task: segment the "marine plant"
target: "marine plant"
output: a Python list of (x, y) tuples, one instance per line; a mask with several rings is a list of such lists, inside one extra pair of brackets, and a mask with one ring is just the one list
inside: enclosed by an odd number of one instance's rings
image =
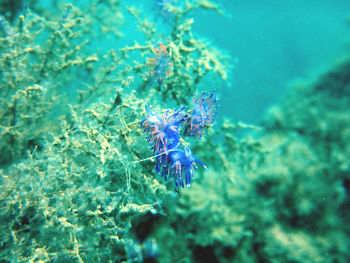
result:
[[(0, 137), (2, 154), (0, 162), (3, 166), (19, 159), (28, 149), (32, 151), (36, 145), (40, 145), (40, 138), (56, 116), (50, 113), (53, 108), (59, 109), (58, 96), (69, 82), (69, 75), (77, 73), (77, 67), (83, 72), (85, 67), (97, 60), (96, 56), (84, 52), (84, 46), (88, 43), (80, 38), (78, 32), (81, 28), (81, 18), (77, 17), (77, 13), (73, 10), (68, 17), (62, 17), (55, 21), (47, 21), (29, 10), (23, 15), (19, 16), (16, 27), (9, 28), (3, 31), (0, 40), (0, 64), (2, 70), (0, 76), (1, 83), (0, 120), (2, 130)], [(71, 6), (65, 8), (70, 11)]]
[[(26, 11), (10, 20), (5, 16), (1, 19), (0, 42), (1, 119), (0, 142), (2, 154), (0, 158), (1, 249), (0, 259), (11, 262), (50, 261), (55, 262), (100, 262), (133, 260), (126, 249), (142, 242), (151, 234), (138, 231), (138, 227), (149, 218), (161, 217), (165, 212), (163, 203), (176, 196), (173, 190), (161, 183), (152, 174), (152, 163), (143, 160), (149, 156), (139, 124), (143, 117), (141, 113), (145, 102), (178, 103), (193, 95), (204, 74), (201, 69), (221, 79), (228, 69), (225, 57), (215, 48), (196, 37), (193, 43), (190, 24), (181, 20), (173, 25), (180, 37), (168, 33), (167, 49), (175, 68), (162, 85), (161, 91), (148, 85), (148, 61), (142, 59), (152, 54), (152, 43), (158, 39), (167, 39), (158, 35), (157, 27), (152, 33), (144, 23), (140, 28), (145, 33), (145, 41), (112, 48), (105, 39), (122, 38), (122, 19), (121, 2), (113, 0), (101, 1), (95, 0), (86, 5), (81, 1), (76, 6), (59, 1), (47, 2), (47, 6), (54, 5), (56, 9), (46, 8), (34, 1)], [(137, 13), (136, 8), (128, 6), (137, 24), (142, 12)], [(190, 170), (179, 158), (172, 154), (172, 161)], [(181, 48), (181, 41), (188, 41), (189, 49)], [(60, 10), (60, 15), (52, 14), (53, 10)], [(179, 149), (179, 154), (186, 154), (185, 150)], [(103, 16), (112, 18), (108, 22)], [(199, 63), (198, 58), (207, 63)], [(97, 49), (96, 42), (101, 44)], [(194, 79), (197, 85), (192, 86)]]
[[(219, 8), (215, 5), (208, 5), (213, 1), (195, 1), (196, 5), (190, 1), (186, 1), (185, 4), (177, 4), (172, 11), (176, 17), (175, 22), (171, 24), (170, 31), (166, 35), (162, 35), (153, 29), (158, 25), (155, 20), (144, 16), (141, 10), (133, 6), (128, 8), (129, 13), (135, 18), (140, 29), (144, 34), (144, 38), (149, 41), (145, 45), (135, 41), (135, 45), (120, 49), (123, 53), (122, 57), (130, 62), (127, 66), (130, 73), (135, 73), (142, 72), (150, 67), (150, 61), (148, 59), (142, 63), (138, 60), (133, 60), (130, 58), (139, 57), (151, 57), (154, 53), (154, 47), (153, 45), (155, 40), (162, 39), (163, 48), (157, 47), (156, 54), (160, 52), (159, 58), (164, 58), (160, 64), (157, 77), (161, 80), (161, 88), (155, 87), (156, 91), (162, 95), (161, 97), (164, 102), (174, 101), (179, 105), (187, 103), (188, 97), (192, 97), (199, 88), (202, 80), (207, 76), (212, 76), (217, 80), (227, 80), (228, 72), (233, 63), (230, 57), (223, 52), (199, 37), (192, 33), (192, 25), (195, 21), (187, 15), (191, 12), (201, 8), (208, 8), (220, 13)], [(149, 78), (150, 74), (144, 74), (138, 89), (139, 92), (145, 94), (149, 89)], [(155, 68), (158, 64), (152, 65), (151, 70)], [(151, 101), (156, 96), (150, 96)]]
[[(349, 255), (350, 166), (349, 161), (349, 59), (335, 66), (314, 82), (294, 85), (285, 99), (270, 109), (260, 127), (224, 119), (213, 127), (217, 109), (216, 94), (200, 91), (227, 80), (231, 61), (222, 51), (194, 33), (192, 26), (195, 21), (192, 15), (198, 8), (222, 13), (217, 4), (209, 0), (168, 1), (167, 10), (172, 17), (167, 31), (160, 27), (156, 16), (145, 12), (134, 2), (130, 4), (117, 0), (74, 1), (76, 5), (64, 5), (63, 1), (29, 1), (30, 8), (23, 10), (13, 1), (10, 13), (3, 13), (5, 1), (1, 1), (0, 40), (0, 195), (0, 262), (9, 262), (276, 262), (347, 262)], [(186, 191), (175, 191), (172, 183), (165, 183), (151, 172), (155, 169), (167, 179), (172, 176), (180, 187), (192, 183), (194, 163), (208, 165), (206, 173), (196, 172), (196, 182)], [(123, 22), (136, 27), (143, 37), (128, 40), (129, 31), (123, 27)], [(150, 85), (151, 70), (159, 70), (161, 85)], [(160, 38), (164, 41), (165, 52), (154, 46)], [(242, 129), (250, 131), (250, 135), (238, 137), (237, 133)]]
[[(206, 175), (167, 207), (172, 220), (164, 222), (164, 226), (155, 228), (154, 238), (166, 241), (159, 244), (160, 257), (159, 262), (167, 262), (170, 258), (175, 262), (325, 262), (347, 262), (349, 256), (349, 227), (346, 223), (350, 217), (348, 208), (350, 199), (349, 182), (349, 123), (350, 99), (348, 74), (350, 66), (349, 57), (346, 60), (334, 66), (315, 80), (296, 83), (292, 85), (282, 101), (269, 109), (260, 128), (238, 122), (235, 126), (226, 120), (214, 131), (210, 129), (194, 149), (199, 149), (198, 156), (202, 161), (210, 160), (213, 169), (209, 167)], [(241, 128), (252, 130), (250, 136), (240, 139), (234, 135)]]

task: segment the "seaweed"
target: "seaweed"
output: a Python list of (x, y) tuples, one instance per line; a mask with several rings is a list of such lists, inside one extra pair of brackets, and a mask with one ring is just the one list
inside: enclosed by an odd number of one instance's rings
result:
[[(166, 226), (155, 229), (155, 237), (166, 242), (160, 244), (160, 262), (203, 262), (346, 262), (350, 256), (348, 235), (349, 229), (346, 223), (350, 216), (347, 208), (349, 204), (349, 131), (349, 97), (344, 89), (348, 87), (349, 82), (335, 81), (347, 79), (349, 60), (339, 63), (313, 81), (294, 83), (280, 104), (272, 105), (260, 127), (243, 124), (234, 125), (226, 120), (221, 127), (209, 132), (199, 143), (198, 148), (206, 150), (198, 158), (211, 160), (212, 168), (188, 191), (184, 193), (168, 207), (172, 229)], [(234, 135), (242, 128), (251, 128), (250, 137), (241, 139)], [(343, 90), (341, 98), (333, 92)], [(320, 86), (325, 87), (323, 82), (327, 83), (327, 89), (320, 90)], [(334, 80), (335, 75), (339, 76)]]
[[(35, 3), (16, 19), (7, 21), (4, 16), (1, 24), (8, 29), (1, 32), (0, 45), (1, 119), (0, 145), (2, 153), (0, 161), (1, 245), (0, 258), (9, 261), (97, 262), (133, 260), (127, 252), (128, 248), (138, 246), (137, 225), (142, 223), (144, 217), (156, 218), (165, 215), (163, 202), (178, 196), (170, 187), (160, 182), (153, 176), (151, 153), (144, 144), (139, 124), (143, 116), (142, 110), (147, 92), (151, 101), (158, 98), (158, 91), (147, 86), (146, 62), (142, 60), (143, 55), (151, 53), (151, 42), (145, 43), (142, 47), (138, 44), (115, 49), (105, 46), (98, 49), (95, 44), (105, 37), (115, 39), (121, 38), (122, 14), (119, 1), (93, 1), (88, 7), (82, 3), (76, 6), (55, 1), (52, 5), (60, 11), (59, 16)], [(193, 62), (199, 52), (210, 54), (206, 46), (198, 46), (196, 53), (191, 54)], [(185, 74), (177, 70), (171, 83), (181, 82)], [(142, 66), (129, 61), (130, 53), (138, 50), (137, 59)], [(182, 92), (173, 90), (175, 101), (179, 103)], [(151, 251), (156, 242), (145, 242), (146, 251)], [(178, 62), (182, 55), (172, 51), (172, 58)], [(115, 13), (113, 20), (107, 21), (100, 17), (109, 15)], [(167, 82), (163, 94), (168, 95), (171, 89)], [(198, 74), (189, 69), (187, 74), (194, 75)], [(194, 93), (195, 87), (187, 87)], [(177, 50), (175, 42), (172, 49)]]
[[(346, 262), (349, 258), (349, 195), (350, 191), (349, 136), (349, 58), (331, 68), (314, 81), (295, 83), (282, 101), (270, 108), (261, 124), (256, 126), (223, 118), (210, 128), (213, 118), (209, 103), (203, 108), (209, 118), (203, 125), (206, 135), (199, 137), (194, 129), (184, 133), (199, 140), (190, 137), (186, 144), (209, 169), (204, 173), (197, 169), (196, 182), (190, 189), (174, 189), (173, 184), (165, 182), (153, 171), (157, 161), (144, 138), (140, 124), (145, 115), (144, 104), (154, 105), (154, 111), (164, 114), (161, 109), (178, 108), (191, 103), (190, 98), (213, 86), (227, 81), (233, 60), (224, 52), (193, 32), (193, 13), (199, 10), (215, 11), (218, 15), (225, 14), (213, 0), (172, 1), (165, 9), (169, 18), (167, 31), (157, 21), (157, 15), (147, 15), (138, 5), (115, 0), (78, 1), (65, 5), (63, 1), (48, 1), (45, 6), (40, 1), (28, 1), (28, 8), (15, 6), (7, 13), (2, 13), (0, 24), (0, 179), (0, 260), (6, 262), (236, 262)], [(166, 49), (173, 69), (162, 77), (161, 85), (150, 85), (149, 58), (153, 56), (153, 46), (161, 39)], [(135, 26), (142, 37), (130, 40), (125, 24)], [(185, 116), (189, 122), (200, 114), (197, 105)]]

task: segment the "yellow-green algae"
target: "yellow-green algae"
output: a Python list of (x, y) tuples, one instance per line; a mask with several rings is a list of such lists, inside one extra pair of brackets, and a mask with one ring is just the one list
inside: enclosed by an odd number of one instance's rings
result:
[[(231, 60), (216, 48), (192, 33), (191, 26), (195, 21), (188, 14), (199, 7), (209, 9), (222, 13), (212, 1), (186, 1), (179, 7), (173, 7), (174, 21), (171, 34), (162, 36), (152, 18), (146, 18), (142, 11), (130, 5), (126, 8), (144, 34), (147, 41), (111, 50), (91, 52), (91, 42), (101, 39), (106, 32), (112, 32), (114, 38), (122, 38), (123, 1), (100, 1), (95, 0), (88, 7), (56, 4), (62, 14), (54, 16), (31, 0), (35, 11), (26, 10), (17, 17), (14, 11), (6, 16), (11, 25), (12, 34), (1, 31), (0, 46), (1, 83), (0, 126), (1, 167), (0, 174), (0, 262), (137, 262), (143, 259), (131, 258), (124, 250), (152, 237), (159, 247), (158, 257), (151, 259), (155, 262), (346, 262), (349, 258), (349, 213), (350, 97), (349, 60), (345, 60), (311, 83), (296, 83), (280, 104), (271, 108), (260, 128), (240, 123), (234, 125), (228, 120), (213, 127), (201, 141), (191, 142), (193, 151), (209, 168), (205, 175), (197, 173), (195, 183), (186, 191), (176, 192), (172, 183), (166, 184), (155, 173), (150, 151), (139, 126), (145, 100), (159, 109), (188, 102), (202, 84), (203, 77), (207, 75), (226, 81)], [(147, 79), (147, 57), (152, 56), (152, 46), (160, 38), (166, 41), (174, 64), (174, 70), (161, 89), (149, 87)], [(250, 128), (253, 135), (237, 140), (237, 129)], [(103, 15), (112, 18), (106, 25)]]
[[(254, 140), (248, 139), (239, 142), (232, 137), (234, 126), (225, 124), (216, 134), (223, 132), (226, 139), (212, 147), (210, 158), (215, 168), (209, 170), (201, 182), (193, 185), (190, 191), (186, 191), (169, 208), (171, 228), (159, 227), (155, 230), (155, 234), (159, 239), (164, 240), (160, 262), (167, 262), (171, 258), (175, 262), (347, 262), (350, 257), (349, 248), (349, 219), (350, 131), (350, 82), (349, 75), (350, 63), (347, 59), (313, 81), (293, 84), (285, 98), (277, 105), (273, 106), (266, 115), (260, 131), (254, 133)], [(204, 158), (209, 152), (204, 152), (199, 158)], [(169, 220), (165, 220), (163, 224), (169, 224)], [(199, 147), (207, 147), (205, 143)], [(230, 133), (226, 128), (231, 127)]]
[[(165, 215), (163, 202), (176, 196), (172, 184), (166, 186), (161, 179), (154, 176), (152, 159), (140, 127), (145, 101), (167, 104), (165, 100), (175, 103), (190, 100), (204, 75), (212, 74), (218, 78), (226, 78), (228, 66), (227, 59), (217, 50), (199, 38), (193, 37), (191, 31), (193, 20), (182, 17), (191, 9), (198, 8), (202, 5), (191, 5), (189, 1), (183, 8), (176, 11), (178, 23), (173, 25), (173, 34), (166, 36), (175, 68), (165, 87), (160, 90), (151, 89), (147, 83), (147, 56), (152, 56), (152, 46), (159, 38), (156, 29), (145, 37), (151, 41), (105, 51), (91, 52), (94, 42), (102, 38), (107, 31), (114, 31), (113, 38), (122, 38), (119, 28), (123, 18), (121, 2), (112, 0), (102, 2), (93, 0), (88, 7), (56, 4), (61, 15), (51, 14), (49, 10), (42, 10), (33, 3), (34, 9), (16, 10), (21, 14), (11, 22), (11, 15), (6, 16), (11, 27), (11, 34), (5, 30), (0, 31), (1, 98), (0, 113), (0, 142), (1, 152), (0, 163), (1, 241), (0, 259), (4, 262), (117, 262), (129, 259), (124, 250), (139, 240), (136, 226), (148, 215)], [(142, 12), (130, 7), (137, 21)], [(106, 24), (101, 15), (113, 18)]]

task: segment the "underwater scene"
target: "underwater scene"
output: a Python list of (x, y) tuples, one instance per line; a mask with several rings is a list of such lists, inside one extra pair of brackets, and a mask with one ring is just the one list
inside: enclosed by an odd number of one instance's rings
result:
[(350, 263), (350, 0), (286, 0), (282, 1), (198, 0), (0, 0), (0, 263), (25, 262), (91, 262), (220, 263), (237, 262), (294, 263), (315, 262)]

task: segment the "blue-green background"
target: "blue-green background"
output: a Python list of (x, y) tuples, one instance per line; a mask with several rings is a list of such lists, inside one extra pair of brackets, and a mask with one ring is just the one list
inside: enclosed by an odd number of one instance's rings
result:
[[(221, 0), (217, 1), (225, 14), (221, 16), (210, 10), (198, 10), (191, 12), (189, 16), (194, 18), (193, 28), (196, 33), (205, 38), (215, 46), (220, 49), (227, 52), (233, 59), (231, 73), (227, 82), (219, 87), (208, 87), (207, 89), (217, 88), (221, 99), (221, 109), (220, 116), (227, 116), (236, 121), (259, 123), (265, 110), (272, 104), (278, 101), (285, 92), (290, 82), (299, 78), (312, 77), (327, 69), (328, 65), (333, 63), (349, 50), (348, 46), (350, 33), (350, 1), (346, 0), (306, 0), (286, 0), (282, 1), (272, 0), (263, 1)], [(107, 50), (133, 44), (135, 40), (141, 43), (146, 41), (142, 33), (138, 30), (134, 20), (125, 9), (122, 31), (124, 35), (121, 39), (108, 39), (104, 41), (98, 40), (94, 43), (96, 49)], [(163, 27), (162, 38), (166, 39), (171, 30), (170, 23), (160, 15), (157, 0), (136, 0), (125, 3), (127, 7), (133, 6), (145, 10), (150, 21), (155, 20), (158, 27)], [(88, 1), (72, 1), (79, 6), (90, 5)], [(181, 4), (185, 1), (177, 0), (174, 5)], [(57, 9), (57, 16), (61, 13)], [(46, 1), (41, 1), (44, 6)]]
[(226, 0), (220, 2), (228, 16), (219, 16), (214, 13), (203, 11), (195, 17), (194, 27), (195, 31), (211, 40), (214, 45), (228, 51), (232, 57), (239, 61), (232, 71), (232, 77), (229, 84), (222, 90), (222, 114), (231, 116), (235, 120), (258, 123), (264, 111), (271, 104), (279, 100), (286, 90), (287, 84), (297, 78), (309, 77), (321, 72), (348, 50), (348, 44), (350, 33), (350, 24), (346, 21), (350, 13), (350, 0), (339, 0), (335, 1), (329, 0), (293, 0), (242, 1)]

